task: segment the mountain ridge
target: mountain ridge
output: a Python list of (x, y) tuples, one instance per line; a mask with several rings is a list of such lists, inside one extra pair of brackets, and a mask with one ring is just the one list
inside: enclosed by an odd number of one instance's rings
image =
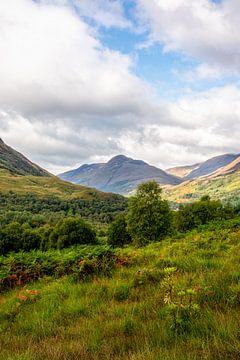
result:
[(207, 177), (210, 176), (221, 168), (222, 168), (230, 164), (240, 156), (240, 154), (222, 154), (224, 155), (219, 155), (211, 158), (201, 163), (200, 164), (197, 168), (192, 171), (185, 177), (184, 176), (184, 180), (190, 180), (203, 177)]
[[(234, 180), (234, 194), (236, 194), (238, 171), (240, 176), (240, 154), (223, 154), (211, 158), (201, 163), (190, 165), (171, 168), (164, 171), (148, 164), (141, 160), (136, 160), (129, 158), (124, 155), (118, 155), (112, 158), (106, 163), (85, 164), (75, 169), (60, 175), (60, 178), (72, 182), (95, 187), (104, 191), (118, 192), (124, 195), (130, 195), (136, 188), (139, 183), (154, 179), (160, 183), (164, 188), (168, 188), (167, 192), (169, 195), (174, 194), (174, 200), (178, 199), (178, 192), (180, 202), (183, 194), (186, 201), (190, 201), (192, 197), (198, 196), (198, 193), (204, 194), (204, 188), (206, 192), (210, 189), (211, 193), (214, 194), (214, 185), (220, 183), (213, 179), (222, 178), (223, 188), (233, 179), (230, 175), (236, 173)], [(131, 164), (135, 165), (130, 172), (130, 179), (124, 179), (120, 171), (123, 164), (125, 164), (125, 172)], [(104, 185), (101, 182), (103, 177), (106, 181), (106, 174), (103, 174), (106, 170), (109, 176)], [(136, 166), (142, 168), (143, 172), (135, 172)], [(148, 172), (150, 169), (150, 175), (145, 173), (146, 165)], [(170, 178), (166, 178), (166, 175), (170, 175)], [(212, 181), (212, 187), (209, 185)], [(158, 178), (161, 174), (161, 179)]]
[(151, 180), (155, 180), (161, 184), (168, 184), (175, 185), (182, 182), (180, 178), (170, 174), (168, 174), (163, 170), (148, 164), (142, 160), (136, 160), (121, 154), (113, 157), (106, 163), (85, 164), (73, 170), (58, 175), (61, 179), (84, 185), (92, 186), (104, 191), (109, 191), (124, 194), (131, 192), (142, 182)]
[(0, 138), (0, 169), (3, 169), (7, 170), (12, 173), (18, 175), (27, 176), (25, 175), (40, 176), (44, 176), (48, 177), (53, 175), (36, 164), (31, 161), (26, 157), (22, 154), (9, 146)]

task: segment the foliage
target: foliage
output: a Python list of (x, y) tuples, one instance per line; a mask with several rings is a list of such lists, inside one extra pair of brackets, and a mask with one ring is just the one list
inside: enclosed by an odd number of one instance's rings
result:
[(208, 223), (210, 221), (219, 219), (219, 220), (231, 218), (235, 215), (233, 209), (230, 205), (224, 207), (220, 201), (211, 200), (209, 196), (203, 196), (200, 200), (189, 204), (184, 205), (180, 205), (179, 210), (176, 214), (176, 219), (177, 229), (181, 231), (186, 231)]
[(81, 215), (81, 216), (92, 220), (96, 220), (107, 223), (113, 220), (117, 214), (126, 210), (127, 208), (127, 200), (121, 196), (110, 194), (106, 197), (99, 197), (87, 199), (77, 198), (70, 199), (72, 198), (65, 199), (51, 195), (42, 197), (32, 193), (26, 193), (22, 195), (11, 192), (7, 193), (0, 193), (0, 223), (7, 220), (5, 219), (10, 216), (12, 221), (25, 215), (25, 221), (29, 221), (34, 214), (38, 214), (46, 219), (53, 218), (53, 214), (61, 216), (68, 216)]
[(157, 241), (163, 238), (171, 232), (172, 214), (168, 202), (162, 199), (161, 195), (162, 191), (158, 183), (154, 181), (150, 181), (139, 185), (136, 195), (129, 199), (129, 210), (127, 218), (128, 230), (134, 241), (140, 245), (144, 245), (152, 241)]
[(36, 249), (46, 250), (52, 248), (57, 248), (61, 249), (67, 247), (77, 244), (96, 244), (96, 233), (88, 223), (82, 219), (77, 217), (73, 218), (71, 217), (62, 219), (54, 226), (47, 224), (33, 228), (27, 223), (21, 224), (17, 222), (11, 222), (0, 229), (0, 254), (4, 255), (10, 252), (25, 251), (38, 250)]
[(65, 218), (58, 223), (55, 227), (53, 231), (50, 235), (49, 239), (52, 247), (56, 247), (60, 249), (74, 245), (79, 244), (77, 245), (84, 244), (96, 244), (96, 234), (89, 224), (84, 221), (83, 219), (79, 218)]
[(67, 359), (95, 360), (99, 359), (110, 360), (135, 360), (146, 359), (183, 360), (202, 359), (207, 360), (238, 359), (240, 347), (239, 332), (240, 266), (239, 262), (240, 250), (240, 218), (228, 220), (217, 220), (185, 234), (164, 239), (160, 242), (154, 242), (144, 247), (136, 248), (131, 245), (115, 251), (110, 247), (80, 246), (59, 251), (21, 253), (1, 258), (0, 268), (1, 276), (9, 276), (8, 271), (12, 263), (12, 287), (15, 273), (19, 278), (22, 269), (38, 281), (30, 281), (14, 288), (1, 294), (0, 319), (0, 338), (1, 346), (0, 359), (48, 360)]
[(163, 282), (163, 287), (165, 291), (164, 298), (164, 302), (166, 305), (166, 313), (170, 316), (171, 322), (170, 320), (169, 328), (173, 331), (175, 335), (190, 331), (194, 319), (198, 316), (200, 312), (200, 308), (198, 304), (194, 302), (194, 298), (196, 295), (195, 289), (182, 289), (178, 292), (174, 281), (173, 276), (177, 269), (173, 267), (171, 268), (165, 268), (165, 278)]
[(33, 251), (28, 253), (20, 252), (16, 254), (11, 254), (5, 257), (0, 257), (0, 291), (22, 285), (26, 283), (34, 281), (45, 276), (52, 276), (56, 278), (66, 275), (72, 274), (74, 278), (79, 280), (83, 279), (87, 276), (110, 274), (116, 262), (115, 252), (107, 246), (79, 246), (59, 251), (55, 250), (49, 250), (45, 252), (37, 251)]
[(109, 225), (108, 232), (108, 244), (113, 246), (116, 247), (122, 247), (127, 244), (131, 243), (131, 237), (127, 229), (126, 215), (120, 215)]

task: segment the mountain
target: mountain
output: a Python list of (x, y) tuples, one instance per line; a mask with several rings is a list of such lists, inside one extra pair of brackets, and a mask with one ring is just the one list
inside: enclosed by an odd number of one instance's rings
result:
[(51, 176), (48, 172), (37, 165), (33, 163), (20, 153), (13, 149), (9, 146), (5, 144), (1, 138), (0, 139), (0, 169), (4, 169), (14, 174), (21, 175), (45, 176)]
[(227, 165), (220, 168), (211, 175), (213, 177), (224, 175), (226, 175), (234, 173), (239, 170), (240, 170), (240, 154), (238, 157), (234, 159), (231, 163), (227, 164)]
[(185, 180), (189, 180), (198, 178), (210, 176), (217, 171), (222, 168), (229, 165), (234, 161), (240, 156), (239, 154), (226, 154), (222, 155), (211, 158), (204, 162), (199, 164), (198, 166), (185, 176), (184, 177)]
[(136, 188), (140, 183), (154, 179), (161, 184), (168, 184), (175, 185), (181, 183), (181, 179), (175, 176), (168, 174), (164, 171), (148, 164), (144, 161), (131, 159), (123, 155), (119, 155), (114, 157), (106, 163), (83, 165), (77, 169), (59, 175), (60, 178), (71, 182), (94, 187), (102, 191), (113, 192), (121, 194), (127, 194), (136, 189)]
[[(181, 184), (174, 187), (167, 186), (165, 189), (165, 196), (170, 200), (174, 202), (186, 202), (193, 201), (200, 198), (203, 195), (208, 194), (213, 198), (238, 203), (240, 196), (240, 154), (225, 154), (210, 159), (200, 164), (186, 176), (181, 179), (185, 180)], [(180, 173), (177, 169), (177, 173), (180, 174)]]
[(87, 187), (73, 184), (62, 180), (43, 169), (29, 160), (23, 155), (5, 144), (1, 138), (0, 140), (0, 193), (4, 193), (13, 192), (19, 194), (33, 193), (39, 196), (56, 196), (65, 199), (77, 198), (90, 200), (95, 199), (109, 200), (114, 201), (123, 197), (114, 194), (106, 193)]
[(201, 164), (193, 164), (195, 165), (190, 165), (174, 167), (170, 168), (166, 170), (167, 173), (178, 177), (183, 178), (190, 174), (193, 170), (197, 169), (200, 165)]

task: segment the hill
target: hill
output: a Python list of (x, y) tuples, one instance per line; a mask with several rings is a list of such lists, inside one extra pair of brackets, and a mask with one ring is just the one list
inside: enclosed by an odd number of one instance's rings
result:
[(191, 180), (186, 181), (181, 184), (174, 187), (166, 186), (164, 189), (165, 196), (168, 200), (176, 203), (187, 202), (193, 201), (198, 199), (202, 196), (208, 194), (211, 198), (223, 200), (225, 202), (229, 201), (233, 203), (239, 203), (240, 195), (240, 170), (230, 173), (226, 173), (221, 175), (220, 173), (213, 175), (210, 177), (203, 178)]
[(0, 141), (0, 169), (4, 169), (14, 174), (21, 175), (43, 176), (47, 177), (52, 175), (37, 165), (33, 163), (28, 159), (20, 153), (13, 149), (11, 147), (4, 143), (4, 142), (1, 138)]
[(139, 184), (153, 179), (162, 184), (168, 184), (175, 185), (181, 183), (181, 179), (175, 176), (168, 174), (164, 171), (148, 164), (144, 161), (131, 159), (123, 155), (119, 155), (114, 157), (106, 163), (97, 164), (83, 165), (77, 169), (58, 175), (61, 179), (84, 185), (91, 186), (103, 191), (112, 192), (123, 194), (127, 194), (134, 190)]
[(187, 202), (199, 199), (202, 196), (206, 194), (210, 195), (213, 199), (220, 199), (224, 201), (230, 201), (233, 203), (239, 203), (240, 193), (240, 154), (224, 154), (210, 159), (197, 165), (173, 168), (168, 170), (172, 174), (178, 174), (178, 176), (182, 177), (183, 182), (181, 184), (174, 187), (170, 186), (165, 186), (165, 196), (171, 201), (176, 203), (183, 202)]
[[(201, 163), (192, 165), (176, 167), (165, 170), (170, 174), (175, 175), (180, 177), (184, 180), (189, 180), (196, 179), (202, 177), (207, 177), (217, 173), (219, 170), (219, 174), (221, 173), (220, 169), (229, 166), (231, 169), (231, 163), (234, 163), (240, 156), (240, 154), (224, 154), (209, 159)], [(234, 168), (232, 165), (232, 173), (234, 170)], [(225, 172), (223, 170), (222, 174)]]
[(14, 193), (23, 195), (27, 193), (31, 193), (35, 194), (39, 196), (55, 196), (64, 199), (72, 199), (76, 198), (83, 199), (107, 199), (114, 198), (117, 196), (116, 194), (106, 193), (99, 191), (95, 189), (70, 183), (62, 180), (57, 177), (53, 176), (44, 177), (42, 176), (25, 176), (15, 175), (9, 172), (10, 171), (0, 170), (0, 193), (14, 192)]

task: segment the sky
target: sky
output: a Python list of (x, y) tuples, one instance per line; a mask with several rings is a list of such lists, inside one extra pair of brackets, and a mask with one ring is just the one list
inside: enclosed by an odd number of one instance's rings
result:
[(240, 153), (240, 39), (239, 35), (240, 13), (240, 0), (38, 0), (9, 0), (0, 2), (0, 137), (7, 143), (43, 167), (56, 174), (88, 163), (108, 161), (111, 157), (120, 154), (146, 161), (151, 164), (165, 169), (169, 167), (196, 163), (223, 153)]

